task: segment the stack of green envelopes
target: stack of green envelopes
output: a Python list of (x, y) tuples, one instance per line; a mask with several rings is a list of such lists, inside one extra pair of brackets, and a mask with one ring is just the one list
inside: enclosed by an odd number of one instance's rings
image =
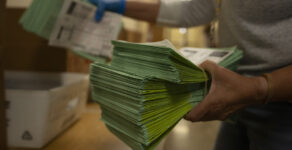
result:
[(172, 48), (167, 45), (167, 43), (143, 44), (139, 44), (120, 41), (113, 41), (114, 48), (113, 59), (112, 65), (124, 70), (126, 70), (130, 72), (134, 72), (139, 75), (152, 77), (165, 80), (172, 82), (179, 83), (187, 83), (200, 82), (204, 81), (206, 77), (202, 74), (202, 70), (188, 60), (184, 58)]
[(93, 98), (101, 105), (102, 111), (102, 119), (111, 131), (131, 147), (136, 150), (150, 149), (155, 147), (167, 132), (198, 102), (202, 100), (204, 93), (204, 83), (198, 84), (177, 84), (143, 77), (130, 73), (120, 71), (111, 66), (96, 63), (91, 65), (91, 81), (93, 93)]
[[(174, 49), (168, 41), (161, 42), (152, 44), (142, 44), (132, 43), (121, 41), (113, 41), (114, 48), (113, 59), (112, 65), (117, 67), (122, 70), (126, 70), (142, 76), (152, 77), (176, 83), (189, 83), (202, 82), (206, 80), (206, 77), (200, 68), (198, 67), (190, 61), (186, 59)], [(231, 69), (235, 69), (237, 64), (242, 56), (242, 52), (235, 47), (227, 49), (234, 52), (228, 57), (224, 60), (220, 62), (220, 65)]]
[[(57, 21), (59, 15), (63, 6), (64, 0), (33, 0), (30, 6), (25, 12), (19, 21), (22, 26), (24, 29), (37, 35), (48, 40), (49, 40), (54, 28)], [(87, 53), (82, 51), (72, 50), (74, 53), (86, 59), (93, 61), (97, 61), (101, 63), (105, 63), (106, 59), (105, 58), (90, 54)], [(81, 1), (87, 2), (87, 0), (78, 0)]]
[[(205, 74), (201, 69), (179, 54), (170, 46), (166, 46), (160, 43), (148, 44), (138, 44), (119, 41), (114, 41), (114, 55), (112, 65), (106, 65), (95, 63), (91, 65), (91, 80), (93, 99), (97, 101), (100, 105), (102, 110), (102, 119), (110, 131), (135, 150), (141, 150), (154, 149), (162, 139), (176, 124), (183, 116), (202, 100), (210, 84), (205, 84), (208, 82)], [(242, 56), (242, 53), (236, 49), (232, 48), (233, 53), (219, 64), (234, 68)]]

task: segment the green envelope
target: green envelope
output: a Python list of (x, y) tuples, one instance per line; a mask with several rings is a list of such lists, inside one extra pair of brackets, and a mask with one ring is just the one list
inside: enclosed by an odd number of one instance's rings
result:
[(50, 39), (49, 38), (56, 22), (59, 14), (63, 5), (64, 0), (34, 0), (30, 6), (25, 12), (20, 20), (20, 22), (25, 30), (32, 32), (46, 39)]

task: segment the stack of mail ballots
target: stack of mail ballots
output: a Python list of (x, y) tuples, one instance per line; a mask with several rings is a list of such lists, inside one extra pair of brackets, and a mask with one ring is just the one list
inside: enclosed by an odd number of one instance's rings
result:
[(213, 49), (185, 48), (178, 52), (167, 40), (161, 42), (140, 44), (121, 41), (113, 41), (114, 48), (112, 64), (108, 65), (97, 63), (91, 64), (90, 78), (91, 82), (93, 99), (100, 104), (102, 111), (102, 119), (110, 131), (135, 150), (141, 150), (154, 149), (165, 136), (179, 121), (188, 112), (201, 101), (207, 93), (211, 82), (208, 74), (197, 66), (205, 60), (211, 60), (226, 68), (235, 69), (237, 64), (242, 57), (242, 52), (235, 47), (224, 49)]
[(112, 47), (111, 40), (116, 40), (120, 31), (121, 23), (121, 16), (117, 14), (109, 12), (106, 12), (102, 21), (98, 22), (95, 21), (94, 17), (97, 7), (84, 0), (34, 0), (30, 6), (26, 11), (20, 20), (20, 22), (25, 30), (32, 32), (44, 38), (49, 40), (49, 44), (53, 46), (57, 46), (66, 48), (71, 49), (79, 53), (76, 53), (93, 61), (95, 57), (89, 57), (92, 56), (101, 56), (107, 58), (111, 58), (112, 54)]

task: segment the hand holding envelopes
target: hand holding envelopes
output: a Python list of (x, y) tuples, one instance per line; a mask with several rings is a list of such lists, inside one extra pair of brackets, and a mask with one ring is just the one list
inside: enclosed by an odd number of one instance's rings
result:
[[(178, 121), (198, 103), (202, 100), (207, 91), (205, 90), (207, 81), (206, 74), (198, 67), (170, 47), (172, 46), (159, 43), (149, 44), (138, 44), (118, 41), (114, 41), (114, 55), (112, 65), (106, 65), (95, 63), (91, 65), (91, 81), (93, 98), (99, 103), (102, 109), (102, 119), (110, 131), (135, 150), (139, 150), (154, 149), (166, 134), (175, 126)], [(229, 67), (233, 67), (241, 59), (242, 53), (235, 48), (228, 50), (234, 52), (219, 63)]]

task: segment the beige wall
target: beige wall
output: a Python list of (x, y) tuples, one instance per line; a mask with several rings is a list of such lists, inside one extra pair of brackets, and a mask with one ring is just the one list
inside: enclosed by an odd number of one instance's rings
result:
[(6, 6), (10, 8), (25, 8), (29, 6), (29, 4), (33, 1), (31, 0), (7, 0)]
[[(206, 37), (204, 31), (204, 26), (199, 26), (197, 27), (187, 28), (185, 33), (183, 35), (181, 31), (180, 33), (180, 28), (165, 28), (164, 33), (164, 38), (168, 39), (173, 43), (175, 47), (179, 48), (184, 47), (206, 47)], [(183, 29), (181, 29), (181, 30), (185, 30)]]

